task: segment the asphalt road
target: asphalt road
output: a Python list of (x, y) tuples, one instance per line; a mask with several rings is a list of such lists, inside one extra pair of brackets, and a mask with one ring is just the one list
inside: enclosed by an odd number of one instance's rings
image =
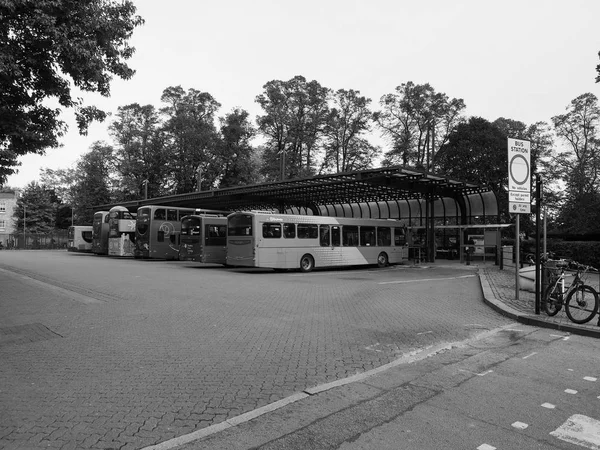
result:
[(365, 268), (346, 270), (315, 271), (308, 274), (234, 269), (183, 262), (144, 261), (45, 251), (0, 251), (0, 405), (0, 448), (135, 449), (156, 444), (218, 424), (303, 391), (372, 370), (427, 347), (462, 341), (511, 322), (484, 305), (475, 267), (460, 266)]

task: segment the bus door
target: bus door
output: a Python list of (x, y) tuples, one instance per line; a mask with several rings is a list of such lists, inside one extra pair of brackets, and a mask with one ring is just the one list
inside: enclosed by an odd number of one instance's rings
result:
[(321, 247), (320, 258), (327, 262), (328, 265), (336, 265), (341, 264), (342, 260), (341, 231), (341, 227), (338, 225), (319, 225), (319, 242)]

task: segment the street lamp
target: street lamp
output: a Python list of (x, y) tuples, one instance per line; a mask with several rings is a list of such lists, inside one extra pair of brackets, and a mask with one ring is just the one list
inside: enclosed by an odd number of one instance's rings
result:
[(23, 249), (27, 248), (26, 247), (26, 206), (23, 202), (23, 215), (24, 213), (23, 222)]

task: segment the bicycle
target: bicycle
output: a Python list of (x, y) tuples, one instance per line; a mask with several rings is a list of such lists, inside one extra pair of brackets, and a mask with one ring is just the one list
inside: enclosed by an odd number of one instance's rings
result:
[[(595, 315), (598, 310), (598, 294), (594, 288), (586, 284), (583, 280), (587, 272), (591, 270), (596, 271), (592, 266), (583, 265), (573, 261), (562, 261), (556, 262), (556, 268), (560, 269), (560, 273), (552, 275), (550, 282), (543, 295), (543, 304), (545, 312), (550, 316), (555, 316), (561, 309), (564, 304), (566, 314), (571, 321), (578, 324), (583, 324), (589, 322)], [(566, 275), (564, 270), (568, 267), (574, 268), (576, 272), (573, 280), (567, 288), (565, 282)]]

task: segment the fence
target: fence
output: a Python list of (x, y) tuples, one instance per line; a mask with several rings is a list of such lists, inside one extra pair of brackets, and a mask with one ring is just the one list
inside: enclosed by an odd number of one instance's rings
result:
[(24, 233), (0, 234), (0, 249), (66, 249), (68, 240), (67, 235), (67, 230), (57, 230), (50, 233)]

